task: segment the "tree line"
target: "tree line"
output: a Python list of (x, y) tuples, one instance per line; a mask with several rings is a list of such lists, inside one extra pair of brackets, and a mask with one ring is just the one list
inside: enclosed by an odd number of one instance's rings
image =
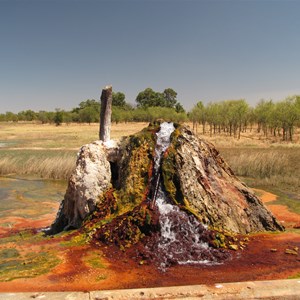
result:
[(251, 131), (254, 125), (257, 125), (257, 131), (263, 133), (267, 138), (270, 134), (275, 137), (280, 136), (285, 141), (292, 141), (295, 130), (295, 128), (300, 127), (300, 96), (292, 96), (276, 103), (271, 100), (261, 100), (253, 109), (244, 99), (236, 100), (229, 100), (217, 102), (210, 102), (205, 106), (201, 101), (197, 103), (189, 113), (189, 118), (193, 123), (194, 130), (197, 130), (197, 126), (201, 123), (203, 134), (208, 131), (211, 136), (214, 134), (227, 134), (235, 137), (239, 139), (242, 132)]
[[(266, 137), (271, 136), (280, 136), (285, 141), (289, 140), (292, 141), (295, 129), (300, 126), (300, 96), (292, 96), (276, 103), (271, 100), (262, 100), (254, 107), (250, 107), (245, 99), (211, 102), (205, 105), (201, 100), (188, 112), (185, 111), (182, 105), (177, 99), (177, 93), (169, 87), (162, 92), (157, 92), (150, 88), (144, 90), (137, 94), (135, 106), (127, 102), (124, 93), (120, 92), (113, 93), (112, 106), (112, 122), (152, 122), (158, 119), (163, 119), (168, 121), (181, 122), (191, 121), (195, 131), (201, 125), (203, 134), (226, 134), (233, 137), (240, 138), (242, 132), (253, 129), (255, 124), (257, 131), (263, 133)], [(35, 112), (31, 110), (22, 111), (16, 114), (11, 112), (0, 114), (0, 121), (12, 122), (25, 121), (38, 121), (42, 123), (54, 123), (59, 126), (62, 122), (69, 123), (73, 122), (82, 123), (90, 123), (99, 122), (100, 114), (100, 101), (89, 99), (82, 102), (76, 107), (69, 111), (58, 109), (54, 111), (43, 111)]]

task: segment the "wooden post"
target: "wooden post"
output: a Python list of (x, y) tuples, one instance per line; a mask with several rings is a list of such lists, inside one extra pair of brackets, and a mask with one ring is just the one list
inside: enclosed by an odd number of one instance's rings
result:
[(110, 140), (111, 123), (112, 105), (112, 86), (106, 86), (102, 91), (101, 98), (101, 102), (100, 121), (100, 125), (99, 136), (100, 140), (104, 141), (105, 142)]

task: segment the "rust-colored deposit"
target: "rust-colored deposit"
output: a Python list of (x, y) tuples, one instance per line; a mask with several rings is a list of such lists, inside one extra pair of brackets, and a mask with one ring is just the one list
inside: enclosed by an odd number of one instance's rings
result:
[[(283, 233), (262, 234), (250, 235), (247, 247), (242, 251), (231, 251), (232, 259), (220, 265), (176, 266), (169, 267), (165, 272), (160, 271), (153, 265), (142, 262), (138, 258), (134, 247), (124, 252), (119, 250), (80, 243), (80, 237), (77, 232), (52, 238), (46, 238), (40, 237), (33, 242), (34, 234), (29, 239), (13, 240), (0, 244), (0, 251), (5, 247), (11, 249), (16, 249), (21, 257), (25, 258), (24, 264), (33, 259), (33, 254), (38, 256), (40, 252), (53, 254), (59, 261), (53, 268), (43, 274), (26, 278), (19, 278), (15, 279), (7, 278), (1, 273), (0, 292), (37, 291), (83, 291), (103, 289), (113, 289), (166, 286), (197, 284), (209, 284), (219, 282), (227, 282), (257, 280), (284, 279), (295, 276), (300, 277), (300, 229), (291, 229), (298, 220), (299, 215), (288, 211), (286, 207), (270, 205), (269, 208), (280, 221), (287, 225), (288, 231)], [(7, 231), (0, 236), (3, 239), (10, 236), (18, 236), (18, 230), (23, 228), (21, 221), (14, 228), (14, 232)], [(45, 219), (30, 223), (30, 226), (37, 227), (52, 220), (53, 216), (46, 215)], [(267, 203), (271, 194), (262, 194), (262, 199)]]

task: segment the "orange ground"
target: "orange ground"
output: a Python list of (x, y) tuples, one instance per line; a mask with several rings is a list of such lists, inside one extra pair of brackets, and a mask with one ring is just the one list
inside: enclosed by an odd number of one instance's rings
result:
[[(178, 266), (172, 267), (165, 272), (161, 272), (151, 265), (141, 265), (132, 258), (134, 251), (129, 251), (126, 255), (119, 252), (108, 253), (107, 249), (101, 249), (90, 246), (73, 247), (69, 249), (64, 248), (59, 255), (63, 262), (51, 271), (51, 273), (33, 278), (21, 279), (5, 282), (0, 282), (0, 292), (35, 291), (64, 291), (73, 290), (80, 291), (104, 289), (112, 289), (182, 285), (240, 281), (257, 280), (284, 279), (296, 275), (300, 276), (300, 255), (285, 254), (286, 249), (295, 249), (300, 248), (300, 229), (296, 229), (295, 233), (291, 232), (278, 234), (259, 234), (250, 236), (248, 247), (242, 251), (232, 252), (232, 260), (221, 265), (209, 266)], [(278, 219), (291, 228), (299, 221), (299, 215), (288, 211), (286, 207), (275, 205), (269, 205), (270, 209)], [(105, 258), (105, 268), (93, 268), (83, 261), (88, 257), (99, 254), (99, 257), (106, 254), (113, 257)], [(50, 250), (56, 248), (59, 240), (45, 241), (44, 248)], [(276, 196), (269, 193), (264, 193), (261, 198), (265, 202), (272, 201)], [(29, 251), (34, 251), (34, 244)], [(40, 226), (40, 220), (38, 224), (29, 224)]]

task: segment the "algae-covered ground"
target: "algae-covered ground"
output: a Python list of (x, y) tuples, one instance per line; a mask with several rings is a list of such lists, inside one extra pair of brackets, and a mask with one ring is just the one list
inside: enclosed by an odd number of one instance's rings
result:
[[(0, 291), (60, 291), (75, 290), (82, 291), (89, 290), (146, 287), (209, 283), (254, 280), (289, 278), (299, 278), (300, 266), (299, 248), (300, 244), (300, 230), (291, 228), (296, 224), (295, 220), (289, 223), (288, 231), (284, 233), (266, 234), (259, 234), (248, 236), (249, 242), (247, 247), (242, 251), (233, 252), (231, 261), (220, 265), (182, 266), (173, 266), (164, 272), (158, 270), (153, 265), (145, 264), (136, 258), (136, 249), (132, 247), (123, 252), (117, 247), (110, 247), (88, 244), (89, 237), (83, 232), (73, 231), (59, 234), (53, 237), (44, 235), (34, 223), (30, 223), (33, 229), (20, 228), (16, 225), (0, 235)], [(264, 202), (272, 207), (272, 201), (279, 201), (275, 194), (258, 191)], [(49, 223), (55, 218), (55, 213), (49, 205), (50, 212), (33, 221)], [(289, 215), (281, 215), (281, 221), (288, 223)], [(29, 221), (33, 222), (30, 216), (25, 216)], [(53, 200), (54, 204), (59, 199)], [(286, 250), (291, 250), (287, 254)]]

